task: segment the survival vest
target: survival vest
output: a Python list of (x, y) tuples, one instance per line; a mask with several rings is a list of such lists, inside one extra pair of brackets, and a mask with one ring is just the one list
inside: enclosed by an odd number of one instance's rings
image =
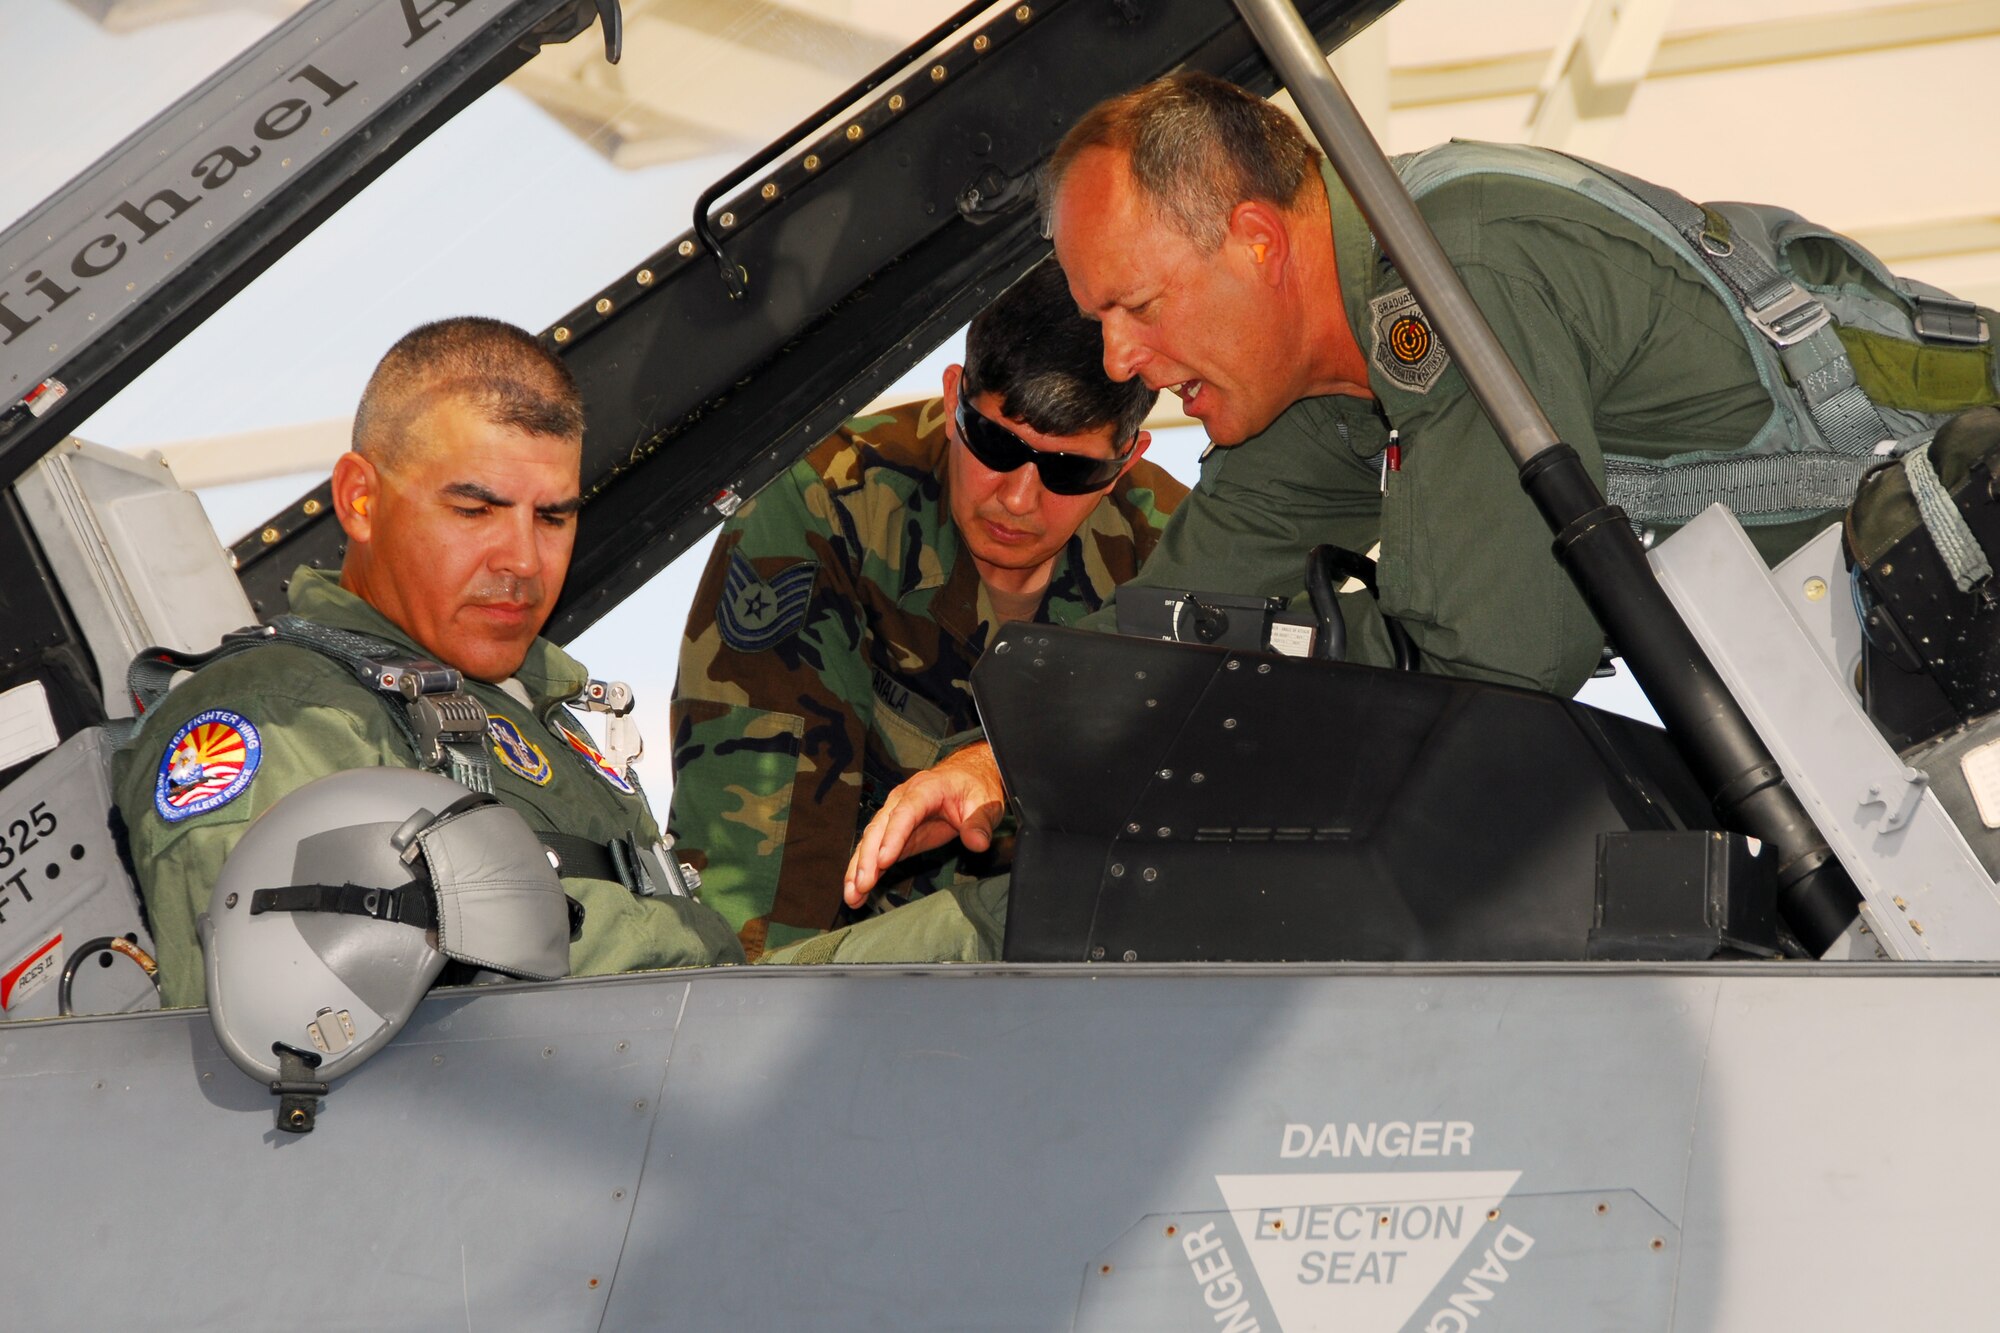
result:
[[(492, 792), (486, 708), (464, 690), (462, 673), (372, 636), (321, 624), (296, 615), (282, 614), (265, 623), (230, 632), (215, 648), (196, 655), (155, 647), (136, 656), (128, 670), (128, 687), (142, 717), (168, 693), (177, 674), (271, 643), (286, 643), (316, 651), (346, 666), (382, 702), (422, 766), (445, 775), (477, 794)], [(671, 855), (671, 841), (647, 849), (628, 836), (603, 844), (567, 834), (545, 831), (536, 837), (559, 858), (565, 873), (615, 881), (637, 894), (693, 896), (700, 880), (694, 870)], [(632, 708), (632, 691), (624, 683), (593, 680), (570, 702), (622, 720)], [(135, 717), (117, 740), (127, 740), (140, 723)]]
[[(1642, 527), (1684, 525), (1713, 503), (1723, 503), (1746, 525), (1781, 524), (1844, 509), (1871, 468), (1924, 446), (1948, 418), (1971, 407), (2000, 402), (1991, 333), (1978, 307), (1920, 282), (1895, 276), (1858, 243), (1781, 208), (1743, 203), (1695, 204), (1670, 190), (1576, 158), (1531, 147), (1456, 141), (1394, 162), (1406, 188), (1418, 199), (1440, 186), (1477, 173), (1515, 176), (1582, 193), (1644, 229), (1682, 257), (1715, 290), (1735, 319), (1772, 401), (1772, 415), (1749, 442), (1727, 451), (1693, 451), (1664, 460), (1605, 456), (1607, 497)], [(1804, 244), (1834, 245), (1859, 276), (1832, 287), (1804, 282), (1794, 270), (1792, 251)]]

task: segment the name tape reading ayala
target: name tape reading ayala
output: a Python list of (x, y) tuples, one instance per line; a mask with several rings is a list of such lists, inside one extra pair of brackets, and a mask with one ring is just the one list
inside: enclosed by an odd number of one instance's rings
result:
[[(1180, 1238), (1182, 1254), (1207, 1315), (1222, 1333), (1264, 1333), (1243, 1268), (1253, 1271), (1278, 1329), (1290, 1333), (1338, 1329), (1345, 1333), (1393, 1333), (1410, 1325), (1431, 1333), (1468, 1333), (1536, 1243), (1533, 1237), (1500, 1218), (1500, 1205), (1520, 1178), (1519, 1170), (1406, 1170), (1395, 1171), (1293, 1172), (1216, 1176), (1235, 1235), (1214, 1221), (1190, 1228)], [(1470, 1121), (1430, 1120), (1284, 1125), (1277, 1149), (1281, 1160), (1472, 1157), (1475, 1127)], [(1448, 1289), (1443, 1282), (1470, 1251), (1479, 1261)]]

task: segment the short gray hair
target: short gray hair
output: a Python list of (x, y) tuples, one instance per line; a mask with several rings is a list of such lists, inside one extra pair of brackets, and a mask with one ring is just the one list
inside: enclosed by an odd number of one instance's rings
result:
[(381, 359), (364, 390), (353, 424), (352, 448), (383, 468), (395, 467), (411, 455), (410, 430), (426, 409), (442, 398), (466, 401), (489, 422), (531, 434), (581, 441), (585, 416), (579, 390), (567, 367), (531, 333), (501, 320), (465, 315), (422, 325), (402, 337)]
[(1291, 209), (1318, 164), (1320, 154), (1284, 112), (1225, 80), (1185, 70), (1110, 99), (1090, 110), (1065, 136), (1045, 168), (1040, 202), (1046, 231), (1057, 191), (1076, 158), (1090, 147), (1105, 147), (1125, 152), (1134, 181), (1153, 208), (1201, 250), (1212, 251), (1223, 242), (1230, 214), (1239, 203), (1256, 200)]

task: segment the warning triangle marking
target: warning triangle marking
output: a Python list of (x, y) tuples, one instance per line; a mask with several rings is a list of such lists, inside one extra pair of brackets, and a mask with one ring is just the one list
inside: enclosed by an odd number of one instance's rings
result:
[(1476, 1172), (1333, 1173), (1218, 1176), (1216, 1182), (1283, 1333), (1397, 1333), (1487, 1225), (1488, 1215), (1516, 1184), (1521, 1172), (1505, 1170)]

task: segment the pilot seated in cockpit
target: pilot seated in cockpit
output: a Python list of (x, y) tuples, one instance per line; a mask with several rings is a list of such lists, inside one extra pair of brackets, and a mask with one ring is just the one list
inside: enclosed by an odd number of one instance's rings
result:
[[(114, 786), (157, 945), (165, 1003), (180, 1007), (204, 1002), (204, 966), (196, 928), (225, 860), (253, 819), (290, 792), (329, 773), (376, 766), (445, 768), (467, 786), (489, 786), (561, 859), (564, 891), (583, 908), (569, 959), (574, 974), (742, 961), (742, 950), (722, 917), (687, 894), (624, 754), (602, 750), (570, 709), (605, 696), (582, 665), (540, 636), (568, 572), (580, 499), (582, 403), (567, 369), (527, 332), (492, 319), (458, 318), (422, 326), (392, 346), (370, 378), (355, 418), (353, 448), (334, 465), (332, 498), (348, 543), (339, 577), (303, 566), (293, 574), (280, 631), (204, 666), (150, 707), (134, 740), (120, 753)], [(357, 668), (394, 672), (396, 663), (455, 687), (471, 720), (425, 763), (404, 694), (365, 685)]]

